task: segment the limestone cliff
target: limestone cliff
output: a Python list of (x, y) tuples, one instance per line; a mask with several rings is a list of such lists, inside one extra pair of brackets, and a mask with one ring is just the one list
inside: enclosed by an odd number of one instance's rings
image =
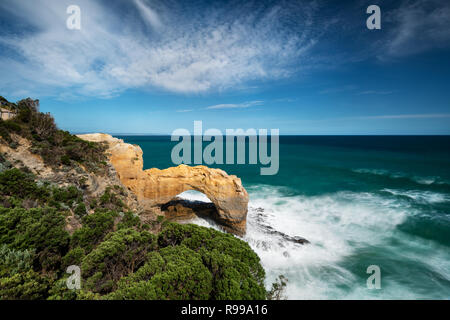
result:
[[(46, 181), (62, 187), (67, 186), (74, 185), (85, 191), (86, 195), (91, 198), (95, 198), (100, 196), (105, 192), (106, 188), (117, 185), (122, 185), (114, 168), (111, 164), (106, 164), (106, 169), (104, 174), (96, 174), (87, 170), (80, 164), (72, 163), (71, 166), (56, 168), (50, 166), (45, 163), (41, 156), (31, 152), (32, 146), (30, 141), (18, 135), (13, 134), (12, 138), (17, 147), (12, 148), (0, 138), (0, 154), (10, 163), (16, 167), (24, 167), (32, 173), (36, 175), (40, 180)], [(126, 189), (123, 199), (128, 208), (133, 210), (142, 211), (142, 207), (138, 202), (135, 195)]]
[(216, 210), (212, 217), (227, 230), (240, 235), (245, 234), (248, 199), (248, 195), (242, 184), (240, 179), (233, 175), (229, 175), (222, 170), (209, 168), (205, 166), (199, 166), (193, 167), (182, 165), (161, 170), (155, 168), (143, 170), (142, 150), (139, 146), (128, 144), (121, 140), (106, 134), (97, 133), (77, 136), (85, 140), (96, 142), (107, 142), (109, 146), (108, 151), (109, 160), (114, 167), (122, 184), (135, 194), (139, 202), (147, 207), (161, 206), (169, 202), (182, 192), (189, 190), (195, 190), (203, 193), (214, 203)]

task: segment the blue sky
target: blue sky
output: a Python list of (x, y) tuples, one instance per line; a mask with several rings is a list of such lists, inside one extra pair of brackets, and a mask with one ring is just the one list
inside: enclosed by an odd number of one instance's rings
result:
[[(203, 128), (279, 128), (281, 134), (450, 134), (450, 3), (444, 0), (410, 1), (178, 1), (135, 0), (131, 1), (45, 0), (2, 0), (0, 4), (0, 94), (13, 101), (26, 97), (40, 98), (42, 111), (53, 113), (60, 128), (74, 132), (93, 132), (151, 134), (169, 134), (178, 127), (193, 130), (193, 120), (203, 120)], [(372, 3), (381, 7), (381, 30), (367, 30), (366, 25), (366, 9)], [(66, 8), (73, 3), (81, 8), (81, 30), (67, 30), (66, 25)]]

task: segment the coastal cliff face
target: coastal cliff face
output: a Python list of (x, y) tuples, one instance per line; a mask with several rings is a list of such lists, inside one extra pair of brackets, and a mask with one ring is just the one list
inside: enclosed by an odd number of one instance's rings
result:
[[(73, 185), (85, 191), (88, 197), (93, 198), (101, 196), (108, 187), (117, 186), (122, 186), (117, 173), (112, 165), (108, 163), (105, 164), (105, 169), (103, 175), (88, 171), (82, 164), (73, 164), (70, 166), (58, 168), (52, 167), (45, 162), (40, 155), (31, 152), (32, 146), (30, 141), (18, 135), (13, 134), (12, 138), (17, 147), (12, 148), (0, 138), (0, 153), (10, 163), (17, 167), (24, 167), (44, 181), (50, 182), (61, 187)], [(125, 189), (122, 199), (129, 208), (133, 210), (142, 211), (142, 206), (140, 206), (134, 194)]]
[(107, 152), (109, 160), (114, 167), (122, 184), (137, 196), (138, 201), (145, 207), (150, 208), (167, 204), (179, 194), (188, 190), (195, 190), (203, 193), (215, 204), (216, 210), (211, 210), (211, 217), (224, 227), (228, 231), (240, 235), (245, 234), (248, 203), (249, 197), (239, 178), (233, 175), (229, 175), (222, 170), (209, 168), (205, 166), (199, 166), (193, 167), (182, 165), (161, 170), (156, 168), (143, 170), (143, 152), (139, 146), (124, 143), (123, 140), (115, 138), (109, 135), (99, 133), (95, 134), (77, 135), (81, 139), (94, 142), (106, 142), (109, 146)]

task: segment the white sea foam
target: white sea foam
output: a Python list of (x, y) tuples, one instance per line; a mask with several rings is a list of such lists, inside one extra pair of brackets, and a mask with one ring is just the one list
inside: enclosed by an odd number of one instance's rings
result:
[(200, 192), (192, 190), (189, 190), (179, 194), (178, 197), (186, 200), (195, 201), (211, 202), (209, 198), (204, 194)]
[(351, 171), (358, 173), (370, 174), (390, 177), (393, 178), (404, 178), (409, 179), (419, 184), (427, 185), (436, 184), (449, 184), (449, 182), (445, 180), (438, 176), (425, 176), (427, 177), (419, 176), (413, 176), (403, 172), (395, 171), (391, 171), (384, 169), (376, 169), (358, 168)]
[[(269, 283), (279, 274), (285, 274), (290, 280), (287, 290), (288, 298), (303, 299), (343, 298), (344, 292), (341, 288), (358, 286), (357, 279), (352, 273), (344, 268), (341, 263), (344, 258), (350, 256), (356, 249), (367, 246), (383, 245), (384, 240), (394, 231), (396, 225), (403, 222), (408, 214), (406, 210), (401, 210), (395, 200), (390, 200), (368, 193), (341, 192), (324, 196), (308, 197), (304, 196), (286, 197), (270, 187), (261, 187), (255, 192), (251, 192), (251, 198), (246, 239), (262, 259), (263, 266), (267, 269)], [(275, 237), (268, 237), (255, 221), (256, 208), (263, 207), (267, 223), (277, 230), (292, 236), (298, 235), (309, 240), (312, 244), (306, 245), (300, 245), (281, 241)], [(259, 242), (270, 242), (269, 248), (259, 246)], [(365, 286), (365, 282), (359, 284)]]
[(407, 197), (416, 201), (420, 203), (442, 203), (450, 201), (450, 196), (446, 194), (442, 193), (428, 191), (414, 190), (405, 190), (387, 189), (388, 188), (381, 190), (397, 196), (402, 196)]
[[(248, 188), (250, 199), (247, 223), (247, 232), (244, 238), (259, 256), (267, 274), (267, 288), (281, 274), (285, 275), (289, 280), (286, 292), (288, 299), (356, 299), (423, 298), (419, 291), (415, 293), (394, 278), (383, 282), (384, 289), (380, 292), (366, 289), (366, 281), (349, 270), (347, 260), (358, 250), (369, 248), (388, 248), (395, 254), (403, 255), (410, 260), (426, 258), (430, 269), (441, 274), (450, 267), (446, 250), (429, 242), (422, 242), (416, 239), (410, 239), (396, 230), (396, 226), (404, 222), (408, 216), (416, 213), (410, 202), (401, 199), (368, 193), (342, 192), (318, 196), (286, 196), (281, 188), (260, 185)], [(299, 236), (310, 240), (310, 244), (302, 245), (288, 241), (279, 234), (280, 232), (292, 237)], [(195, 192), (182, 193), (183, 198), (193, 200), (208, 200), (205, 196)], [(196, 218), (193, 223), (218, 229), (214, 222)], [(402, 244), (398, 249), (392, 246), (392, 238)], [(279, 233), (270, 233), (274, 229)]]

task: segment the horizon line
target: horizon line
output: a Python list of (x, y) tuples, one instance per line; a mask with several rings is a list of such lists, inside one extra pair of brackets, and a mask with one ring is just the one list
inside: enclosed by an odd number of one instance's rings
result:
[[(430, 136), (450, 136), (450, 133), (446, 134), (279, 134), (279, 136), (348, 136), (346, 137), (356, 136), (408, 136), (412, 137), (417, 136), (415, 137)], [(170, 137), (172, 134), (158, 133), (118, 133), (102, 132), (98, 131), (96, 132), (71, 132), (72, 135), (78, 135), (100, 133), (108, 134), (112, 136), (166, 136)], [(197, 135), (189, 135), (192, 136), (199, 136)], [(225, 133), (223, 136), (227, 136)], [(247, 134), (243, 136), (248, 136)], [(205, 135), (200, 135), (203, 136)]]

